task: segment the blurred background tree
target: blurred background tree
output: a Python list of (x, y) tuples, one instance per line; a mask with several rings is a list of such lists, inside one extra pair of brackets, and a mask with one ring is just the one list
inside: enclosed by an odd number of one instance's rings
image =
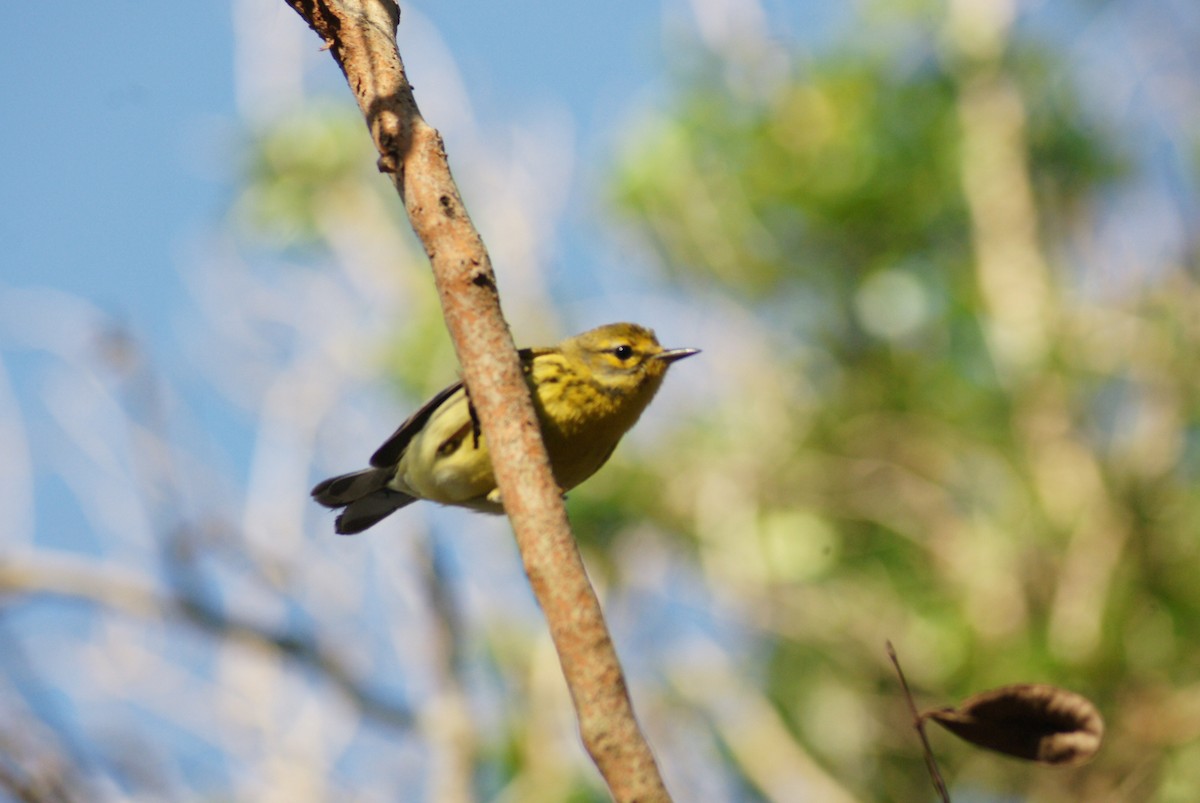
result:
[[(923, 704), (933, 707), (1006, 682), (1052, 682), (1088, 695), (1107, 717), (1108, 739), (1094, 763), (1060, 771), (1016, 763), (932, 734), (955, 801), (1192, 800), (1200, 786), (1200, 588), (1195, 582), (1198, 457), (1195, 136), (1200, 67), (1184, 55), (1158, 78), (1148, 62), (1128, 76), (1121, 52), (1187, 54), (1200, 18), (1174, 3), (1082, 2), (1025, 8), (1004, 0), (865, 4), (846, 11), (809, 44), (772, 35), (770, 6), (694, 1), (672, 29), (670, 78), (650, 102), (630, 105), (624, 138), (586, 179), (599, 199), (585, 213), (613, 221), (605, 269), (567, 262), (554, 246), (572, 166), (560, 131), (526, 119), (505, 137), (478, 125), (429, 24), (406, 9), (407, 59), (426, 116), (442, 130), (469, 208), (489, 243), (518, 342), (541, 343), (621, 317), (655, 326), (667, 345), (703, 347), (705, 356), (673, 373), (660, 398), (605, 470), (570, 495), (569, 510), (604, 601), (642, 719), (678, 800), (918, 800), (934, 796), (882, 645), (893, 640)], [(195, 278), (192, 360), (205, 395), (174, 384), (137, 335), (92, 305), (40, 291), (4, 295), (9, 331), (46, 363), (43, 398), (65, 437), (39, 470), (66, 487), (89, 526), (71, 538), (42, 521), (0, 560), (6, 723), (0, 730), (0, 784), (14, 800), (604, 800), (604, 792), (578, 744), (560, 676), (503, 520), (418, 505), (361, 538), (341, 539), (303, 493), (315, 479), (359, 465), (412, 406), (454, 377), (452, 356), (425, 266), (336, 75), (328, 83), (329, 105), (286, 93), (290, 72), (259, 67), (242, 73), (241, 184)], [(240, 34), (271, 50), (275, 28), (249, 25)], [(19, 456), (25, 429), (0, 431)]]
[(734, 395), (657, 454), (655, 481), (622, 486), (602, 508), (629, 503), (632, 488), (668, 488), (632, 505), (631, 528), (651, 517), (694, 546), (697, 564), (762, 629), (763, 691), (798, 742), (864, 800), (915, 800), (929, 795), (878, 646), (890, 637), (905, 651), (919, 685), (951, 697), (1018, 679), (1056, 682), (1092, 694), (1109, 717), (1109, 739), (1100, 761), (1083, 771), (1046, 773), (946, 745), (954, 790), (967, 799), (1183, 799), (1200, 787), (1186, 767), (1197, 720), (1181, 712), (1195, 693), (1196, 551), (1197, 294), (1191, 189), (1177, 197), (1190, 248), (1162, 262), (1103, 279), (1088, 259), (1098, 251), (1098, 207), (1142, 176), (1137, 147), (1084, 102), (1083, 89), (1053, 40), (1015, 25), (1015, 4), (953, 2), (865, 14), (853, 40), (814, 56), (734, 42), (685, 63), (673, 101), (629, 136), (612, 194), (614, 203), (682, 289), (733, 298), (766, 346), (759, 354), (739, 354), (741, 341), (713, 358), (741, 361)]

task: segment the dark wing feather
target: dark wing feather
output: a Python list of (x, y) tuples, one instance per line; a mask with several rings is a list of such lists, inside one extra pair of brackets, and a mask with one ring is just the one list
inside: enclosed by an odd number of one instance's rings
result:
[(440, 391), (407, 419), (386, 442), (379, 447), (370, 460), (370, 465), (381, 468), (394, 466), (400, 459), (415, 434), (424, 426), (435, 411), (463, 386), (461, 379)]
[[(390, 467), (395, 465), (400, 459), (412, 438), (427, 422), (434, 412), (439, 407), (464, 385), (461, 379), (442, 390), (405, 421), (396, 431), (374, 454), (369, 461), (372, 467)], [(555, 350), (547, 348), (525, 348), (518, 351), (519, 357), (527, 372), (535, 357)]]
[(555, 352), (558, 348), (546, 347), (531, 347), (519, 349), (518, 351), (519, 359), (523, 365), (527, 370), (535, 357)]

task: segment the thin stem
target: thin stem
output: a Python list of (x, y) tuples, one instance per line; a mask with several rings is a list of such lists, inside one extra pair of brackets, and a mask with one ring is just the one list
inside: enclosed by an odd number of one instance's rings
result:
[(951, 803), (949, 793), (941, 774), (924, 728), (924, 719), (917, 710), (914, 699), (900, 664), (894, 647), (889, 639), (886, 643), (886, 650), (902, 686), (903, 692), (911, 713), (914, 727), (917, 732), (923, 747), (925, 762), (935, 788), (944, 803)]

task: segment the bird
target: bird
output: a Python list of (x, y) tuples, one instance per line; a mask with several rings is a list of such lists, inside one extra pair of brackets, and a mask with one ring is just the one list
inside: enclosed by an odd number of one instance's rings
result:
[[(634, 323), (612, 323), (577, 334), (552, 347), (528, 348), (518, 351), (556, 483), (564, 494), (594, 474), (609, 459), (623, 435), (631, 429), (656, 394), (670, 365), (700, 352), (694, 348), (663, 349), (652, 330)], [(324, 507), (342, 510), (335, 522), (335, 531), (343, 536), (362, 532), (400, 509), (420, 499), (497, 514), (504, 512), (487, 447), (466, 388), (461, 380), (443, 389), (412, 414), (373, 455), (366, 469), (326, 479), (313, 488), (310, 495)]]

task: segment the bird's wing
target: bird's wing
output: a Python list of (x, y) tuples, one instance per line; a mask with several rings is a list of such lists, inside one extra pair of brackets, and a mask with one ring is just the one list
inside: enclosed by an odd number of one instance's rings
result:
[(460, 380), (447, 387), (435, 395), (407, 419), (386, 442), (382, 444), (370, 459), (370, 465), (379, 468), (391, 467), (397, 464), (414, 435), (422, 429), (436, 410), (452, 396), (462, 388), (464, 383)]
[[(369, 461), (371, 466), (380, 468), (393, 466), (397, 464), (414, 435), (423, 428), (434, 412), (464, 385), (460, 379), (438, 393), (404, 422), (396, 431), (374, 454)], [(527, 372), (535, 357), (553, 351), (549, 348), (525, 348), (518, 351), (520, 359)], [(477, 427), (473, 406), (469, 406), (473, 426)]]

